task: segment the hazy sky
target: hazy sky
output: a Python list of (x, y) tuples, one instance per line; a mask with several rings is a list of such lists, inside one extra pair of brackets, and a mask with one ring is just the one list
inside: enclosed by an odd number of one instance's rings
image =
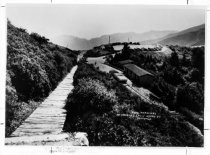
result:
[(205, 22), (205, 13), (203, 8), (188, 7), (160, 6), (156, 7), (152, 6), (128, 5), (124, 6), (114, 5), (57, 5), (53, 4), (49, 5), (37, 5), (7, 5), (7, 16), (10, 21), (16, 26), (26, 28), (29, 32), (33, 31), (50, 38), (61, 35), (72, 35), (89, 39), (93, 37), (98, 37), (102, 35), (107, 34), (122, 32), (138, 32), (140, 33), (153, 30), (182, 30), (194, 26), (202, 24)]

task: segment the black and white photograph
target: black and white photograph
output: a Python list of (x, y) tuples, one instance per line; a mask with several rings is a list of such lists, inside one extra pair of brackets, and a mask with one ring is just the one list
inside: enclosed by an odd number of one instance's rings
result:
[(12, 146), (20, 145), (39, 146), (80, 146), (84, 147), (91, 146), (154, 147), (204, 147), (204, 131), (205, 53), (205, 27), (206, 8), (202, 6), (127, 5), (66, 4), (6, 4), (7, 36), (6, 71), (5, 136), (5, 145)]

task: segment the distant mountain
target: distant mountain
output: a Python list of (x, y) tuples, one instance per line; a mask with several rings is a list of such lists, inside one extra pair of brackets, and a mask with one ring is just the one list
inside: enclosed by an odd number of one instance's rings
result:
[(108, 35), (104, 35), (100, 37), (90, 39), (90, 40), (69, 35), (65, 35), (57, 37), (58, 38), (53, 38), (51, 41), (55, 43), (69, 48), (73, 50), (84, 50), (91, 49), (96, 46), (98, 46), (102, 44), (107, 44), (109, 41), (109, 35), (110, 37), (110, 41), (111, 43), (118, 42), (125, 42), (129, 41), (136, 42), (140, 42), (144, 40), (152, 40), (163, 37), (169, 34), (174, 33), (176, 32), (174, 31), (148, 31), (150, 32), (140, 33), (129, 32), (125, 33), (117, 33)]
[(69, 48), (73, 50), (84, 50), (91, 49), (96, 46), (98, 46), (102, 44), (107, 44), (109, 41), (109, 35), (110, 37), (110, 41), (111, 43), (118, 42), (125, 42), (129, 41), (136, 42), (140, 42), (143, 44), (154, 44), (158, 43), (164, 45), (172, 45), (189, 46), (193, 46), (204, 45), (205, 43), (205, 25), (203, 24), (198, 26), (196, 26), (182, 31), (176, 32), (178, 31), (151, 31), (143, 33), (128, 32), (126, 33), (117, 33), (108, 35), (104, 35), (99, 37), (90, 39), (90, 40), (73, 36), (69, 35), (65, 35), (54, 38), (51, 41), (62, 46), (68, 47)]
[(179, 32), (170, 34), (165, 36), (164, 37), (153, 40), (149, 40), (141, 42), (141, 43), (146, 44), (158, 43), (164, 45), (172, 45), (189, 46), (195, 46), (204, 45), (205, 43), (205, 26), (203, 23), (202, 25), (196, 26)]
[(68, 35), (62, 35), (64, 36), (59, 36), (55, 38), (51, 39), (52, 42), (57, 44), (63, 46), (67, 47), (73, 50), (73, 49), (76, 50), (80, 50), (91, 49), (92, 45), (91, 45), (90, 41), (86, 40), (88, 39), (79, 38), (74, 36)]
[(162, 39), (164, 40), (159, 41), (159, 43), (164, 45), (168, 44), (173, 45), (187, 46), (191, 46), (204, 45), (205, 43), (205, 26), (203, 23), (202, 25), (196, 26), (179, 32), (167, 37), (168, 38)]

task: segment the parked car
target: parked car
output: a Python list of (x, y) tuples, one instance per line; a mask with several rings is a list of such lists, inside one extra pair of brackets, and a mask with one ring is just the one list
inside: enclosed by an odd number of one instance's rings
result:
[(123, 74), (119, 73), (114, 73), (113, 75), (118, 82), (123, 83), (127, 83), (127, 79), (126, 78)]

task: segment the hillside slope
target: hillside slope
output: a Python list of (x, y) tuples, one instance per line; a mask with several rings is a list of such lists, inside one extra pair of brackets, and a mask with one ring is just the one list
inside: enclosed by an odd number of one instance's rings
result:
[(48, 39), (38, 34), (34, 33), (29, 34), (25, 29), (14, 27), (8, 20), (7, 37), (7, 61), (6, 94), (6, 136), (10, 135), (21, 123), (26, 117), (30, 115), (33, 110), (38, 106), (40, 101), (46, 97), (57, 85), (60, 80), (67, 74), (76, 62), (76, 54), (72, 51), (66, 48), (48, 42)]
[[(165, 146), (183, 146), (197, 147), (203, 145), (203, 135), (192, 125), (185, 120), (182, 116), (174, 115), (161, 105), (159, 104), (152, 104), (129, 90), (123, 85), (122, 85), (113, 78), (111, 74), (108, 74), (99, 70), (92, 65), (91, 65), (82, 62), (78, 64), (78, 68), (74, 76), (74, 88), (67, 98), (65, 108), (67, 112), (66, 120), (64, 126), (64, 131), (73, 132), (81, 131), (87, 133), (90, 146)], [(153, 115), (144, 115), (147, 113)]]
[(191, 46), (204, 45), (205, 43), (205, 26), (203, 23), (202, 25), (196, 26), (179, 32), (168, 36), (157, 42), (164, 45), (174, 45), (187, 46)]

